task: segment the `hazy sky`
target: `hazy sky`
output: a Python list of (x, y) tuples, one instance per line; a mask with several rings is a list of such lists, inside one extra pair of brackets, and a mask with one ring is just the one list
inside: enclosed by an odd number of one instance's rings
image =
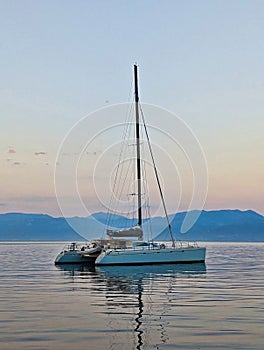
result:
[[(57, 152), (62, 141), (71, 128), (84, 117), (101, 108), (128, 101), (132, 78), (132, 68), (135, 61), (139, 65), (141, 101), (159, 106), (172, 112), (184, 121), (198, 139), (205, 154), (208, 168), (208, 194), (204, 209), (235, 208), (244, 210), (252, 209), (264, 214), (264, 140), (263, 136), (264, 126), (264, 2), (255, 0), (162, 1), (148, 0), (118, 1), (16, 0), (0, 2), (0, 46), (1, 52), (0, 77), (0, 105), (1, 127), (0, 162), (1, 166), (0, 183), (0, 212), (16, 211), (45, 213), (59, 215), (54, 186), (54, 171)], [(87, 170), (83, 161), (84, 176), (85, 198), (91, 212), (101, 209), (89, 184), (94, 166), (107, 146), (101, 136), (87, 152)], [(105, 183), (108, 173), (102, 168), (97, 180), (97, 187)], [(108, 116), (99, 117), (91, 121), (102, 128)], [(64, 153), (65, 158), (78, 156), (73, 148)], [(187, 206), (184, 192), (178, 209), (184, 210)], [(173, 212), (173, 194), (169, 200), (169, 212)], [(177, 130), (177, 122), (170, 124), (171, 130)], [(72, 215), (83, 215), (79, 211), (72, 209)], [(178, 172), (184, 179), (184, 173), (179, 164)], [(167, 178), (172, 194), (174, 184)], [(168, 157), (174, 157), (172, 150)]]

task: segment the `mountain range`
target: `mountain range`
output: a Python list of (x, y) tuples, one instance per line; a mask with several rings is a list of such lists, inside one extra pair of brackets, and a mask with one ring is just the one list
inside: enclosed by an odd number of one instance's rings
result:
[[(99, 238), (103, 236), (107, 219), (107, 213), (99, 212), (87, 217), (57, 218), (43, 214), (34, 214), (14, 213), (0, 214), (0, 241), (80, 241)], [(175, 234), (176, 239), (186, 241), (223, 241), (230, 242), (235, 241), (260, 242), (264, 242), (264, 216), (261, 215), (251, 210), (246, 211), (234, 210), (219, 210), (215, 211), (202, 211), (197, 221), (187, 233), (181, 233), (181, 225), (186, 215), (186, 211), (169, 216), (173, 233)], [(165, 241), (170, 239), (170, 235), (166, 225), (166, 219), (158, 216), (151, 219), (152, 236), (156, 240)], [(125, 228), (136, 224), (132, 220), (123, 216), (113, 215), (113, 219), (110, 224), (116, 228)], [(146, 219), (143, 223), (144, 233), (150, 225), (150, 221)]]

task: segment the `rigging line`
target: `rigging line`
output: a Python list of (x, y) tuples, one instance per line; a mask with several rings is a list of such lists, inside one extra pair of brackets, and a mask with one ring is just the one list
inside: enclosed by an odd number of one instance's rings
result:
[[(144, 216), (146, 220), (147, 231), (148, 235), (148, 240), (153, 239), (153, 234), (150, 217), (151, 219), (150, 206), (150, 194), (149, 187), (147, 181), (143, 181), (143, 190), (145, 194), (144, 199), (144, 211), (145, 215)], [(142, 161), (142, 180), (147, 179), (147, 166), (146, 168), (147, 163), (146, 161)], [(141, 149), (142, 159), (146, 159), (145, 145), (145, 141), (142, 145)], [(141, 136), (142, 141), (143, 139), (143, 130), (142, 129)]]
[(111, 219), (111, 213), (110, 208), (112, 207), (114, 198), (114, 194), (116, 190), (117, 182), (119, 171), (120, 166), (122, 157), (124, 152), (125, 146), (125, 142), (131, 121), (130, 122), (129, 121), (129, 117), (132, 121), (132, 104), (130, 104), (130, 110), (127, 110), (127, 114), (126, 119), (124, 126), (122, 140), (122, 145), (121, 150), (119, 155), (118, 164), (115, 174), (114, 180), (113, 191), (112, 191), (109, 203), (107, 214), (106, 227), (109, 227)]
[[(130, 209), (127, 214), (127, 216), (131, 215), (130, 216), (132, 219), (133, 226), (135, 226), (135, 220), (136, 202), (136, 196), (132, 194), (132, 195), (133, 196), (129, 195), (128, 196), (132, 197), (131, 204)], [(132, 188), (131, 188), (133, 192), (131, 193), (135, 193), (135, 191), (134, 184), (135, 186), (134, 179), (135, 177), (134, 168), (131, 160), (132, 171), (131, 169), (130, 174), (130, 175), (128, 183), (131, 184), (133, 184)], [(127, 189), (130, 190), (130, 188)]]
[(128, 96), (128, 103), (131, 104), (132, 98), (133, 92), (132, 94), (133, 88), (133, 77), (131, 80), (129, 93)]
[[(121, 174), (119, 177), (118, 185), (116, 179), (115, 181), (115, 189), (113, 190), (112, 197), (113, 199), (115, 196), (116, 200), (115, 205), (114, 204), (114, 200), (112, 200), (111, 207), (111, 213), (120, 213), (119, 203), (120, 199), (121, 201), (122, 189), (120, 191), (120, 185), (121, 179), (120, 181)], [(123, 167), (122, 165), (121, 173), (123, 173)], [(119, 170), (119, 168), (117, 172), (121, 172)], [(123, 184), (122, 187), (123, 189)], [(126, 176), (125, 177), (126, 179)]]
[[(119, 165), (120, 165), (122, 156), (124, 150), (125, 140), (128, 131), (129, 125), (129, 118), (132, 119), (132, 112), (133, 104), (131, 103), (132, 97), (133, 78), (131, 81), (129, 93), (128, 98), (128, 106), (126, 114), (126, 118), (123, 131), (122, 144), (121, 152), (120, 152), (119, 156), (118, 165)], [(119, 171), (119, 166), (118, 166), (116, 172), (115, 173), (114, 184), (110, 199), (108, 208), (107, 213), (106, 227), (108, 227), (110, 223), (111, 219), (111, 212), (110, 208), (111, 208), (113, 203), (115, 190), (117, 181), (116, 182)]]
[[(127, 170), (124, 176), (123, 182), (121, 183), (120, 183), (119, 193), (117, 193), (119, 201), (120, 199), (121, 201), (121, 197), (124, 192), (124, 189), (127, 183), (130, 183), (130, 181), (127, 181), (128, 177), (131, 181), (132, 172), (130, 170), (131, 166), (131, 162), (130, 160), (128, 167), (127, 165)], [(121, 182), (121, 180), (119, 181)]]
[(153, 235), (152, 224), (151, 220), (150, 205), (149, 198), (147, 198), (146, 207), (147, 211), (147, 215), (148, 219), (147, 222), (149, 234), (150, 238), (149, 236), (149, 240), (151, 239), (153, 242)]
[[(126, 166), (126, 173), (125, 171), (125, 166), (124, 162), (121, 167), (121, 173), (118, 178), (118, 182), (116, 194), (118, 199), (121, 200), (122, 193), (124, 193), (124, 188), (126, 184), (126, 180), (127, 180), (129, 173), (131, 179), (132, 173), (130, 170), (130, 169), (132, 165), (131, 157), (130, 156), (128, 160), (129, 162), (128, 166)], [(124, 177), (123, 181), (121, 184), (122, 176)], [(128, 147), (128, 151), (129, 151), (129, 147), (127, 146)], [(123, 175), (124, 172), (126, 174)], [(130, 183), (129, 181), (128, 183)], [(132, 158), (133, 160), (133, 157)], [(121, 159), (120, 160), (121, 162)]]
[(142, 108), (140, 104), (139, 105), (141, 114), (144, 128), (147, 140), (148, 146), (153, 164), (155, 175), (157, 182), (161, 198), (164, 211), (165, 214), (168, 227), (172, 242), (172, 246), (175, 247), (175, 239), (174, 239), (167, 211), (163, 194), (160, 182), (158, 175), (158, 173), (154, 157), (148, 133), (145, 122), (145, 120)]
[[(113, 193), (113, 198), (115, 193), (115, 198), (117, 198), (115, 207), (114, 204), (112, 200), (112, 202), (111, 211), (118, 212), (123, 208), (120, 205), (120, 201), (122, 201), (122, 196), (125, 192), (129, 193), (128, 185), (132, 183), (133, 171), (133, 156), (131, 159), (131, 155), (127, 154), (129, 155), (128, 162), (128, 164), (124, 164), (124, 161), (121, 165), (121, 159), (120, 159), (118, 168), (116, 174), (115, 186)], [(127, 144), (126, 150), (130, 151), (129, 150), (129, 146)], [(122, 153), (125, 153), (124, 149)], [(128, 213), (128, 211), (125, 212)], [(131, 169), (132, 166), (132, 171)]]

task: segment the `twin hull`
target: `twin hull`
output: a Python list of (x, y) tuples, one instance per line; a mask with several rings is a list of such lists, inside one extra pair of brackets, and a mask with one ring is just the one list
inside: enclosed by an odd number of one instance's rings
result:
[(68, 251), (59, 253), (55, 260), (55, 264), (77, 263), (91, 263), (95, 261), (95, 257), (83, 257), (83, 255), (77, 250), (73, 251)]
[(97, 258), (95, 262), (96, 265), (141, 265), (146, 264), (179, 263), (189, 263), (204, 262), (205, 258), (206, 248), (189, 247), (185, 248), (176, 248), (154, 249), (136, 250), (132, 249), (118, 250), (107, 250), (101, 253)]

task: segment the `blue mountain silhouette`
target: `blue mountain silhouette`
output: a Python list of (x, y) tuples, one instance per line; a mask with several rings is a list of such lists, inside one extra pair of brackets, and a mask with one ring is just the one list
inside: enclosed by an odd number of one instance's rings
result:
[[(99, 238), (104, 235), (105, 227), (107, 220), (107, 214), (103, 212), (99, 212), (87, 217), (57, 218), (43, 214), (34, 214), (14, 213), (0, 214), (0, 241), (80, 241), (87, 239)], [(264, 216), (261, 215), (251, 210), (246, 211), (234, 210), (218, 210), (216, 211), (202, 211), (197, 221), (191, 229), (186, 233), (181, 233), (181, 226), (186, 215), (186, 212), (177, 213), (169, 216), (173, 233), (178, 240), (217, 241), (224, 241), (228, 242), (233, 241), (264, 242)], [(170, 240), (170, 236), (166, 226), (166, 221), (164, 217), (154, 217), (152, 220), (153, 239), (163, 241)], [(122, 228), (129, 227), (136, 224), (135, 220), (130, 219), (123, 216), (114, 215), (111, 222), (113, 227), (118, 228)], [(149, 225), (148, 220), (144, 220), (143, 226)]]

